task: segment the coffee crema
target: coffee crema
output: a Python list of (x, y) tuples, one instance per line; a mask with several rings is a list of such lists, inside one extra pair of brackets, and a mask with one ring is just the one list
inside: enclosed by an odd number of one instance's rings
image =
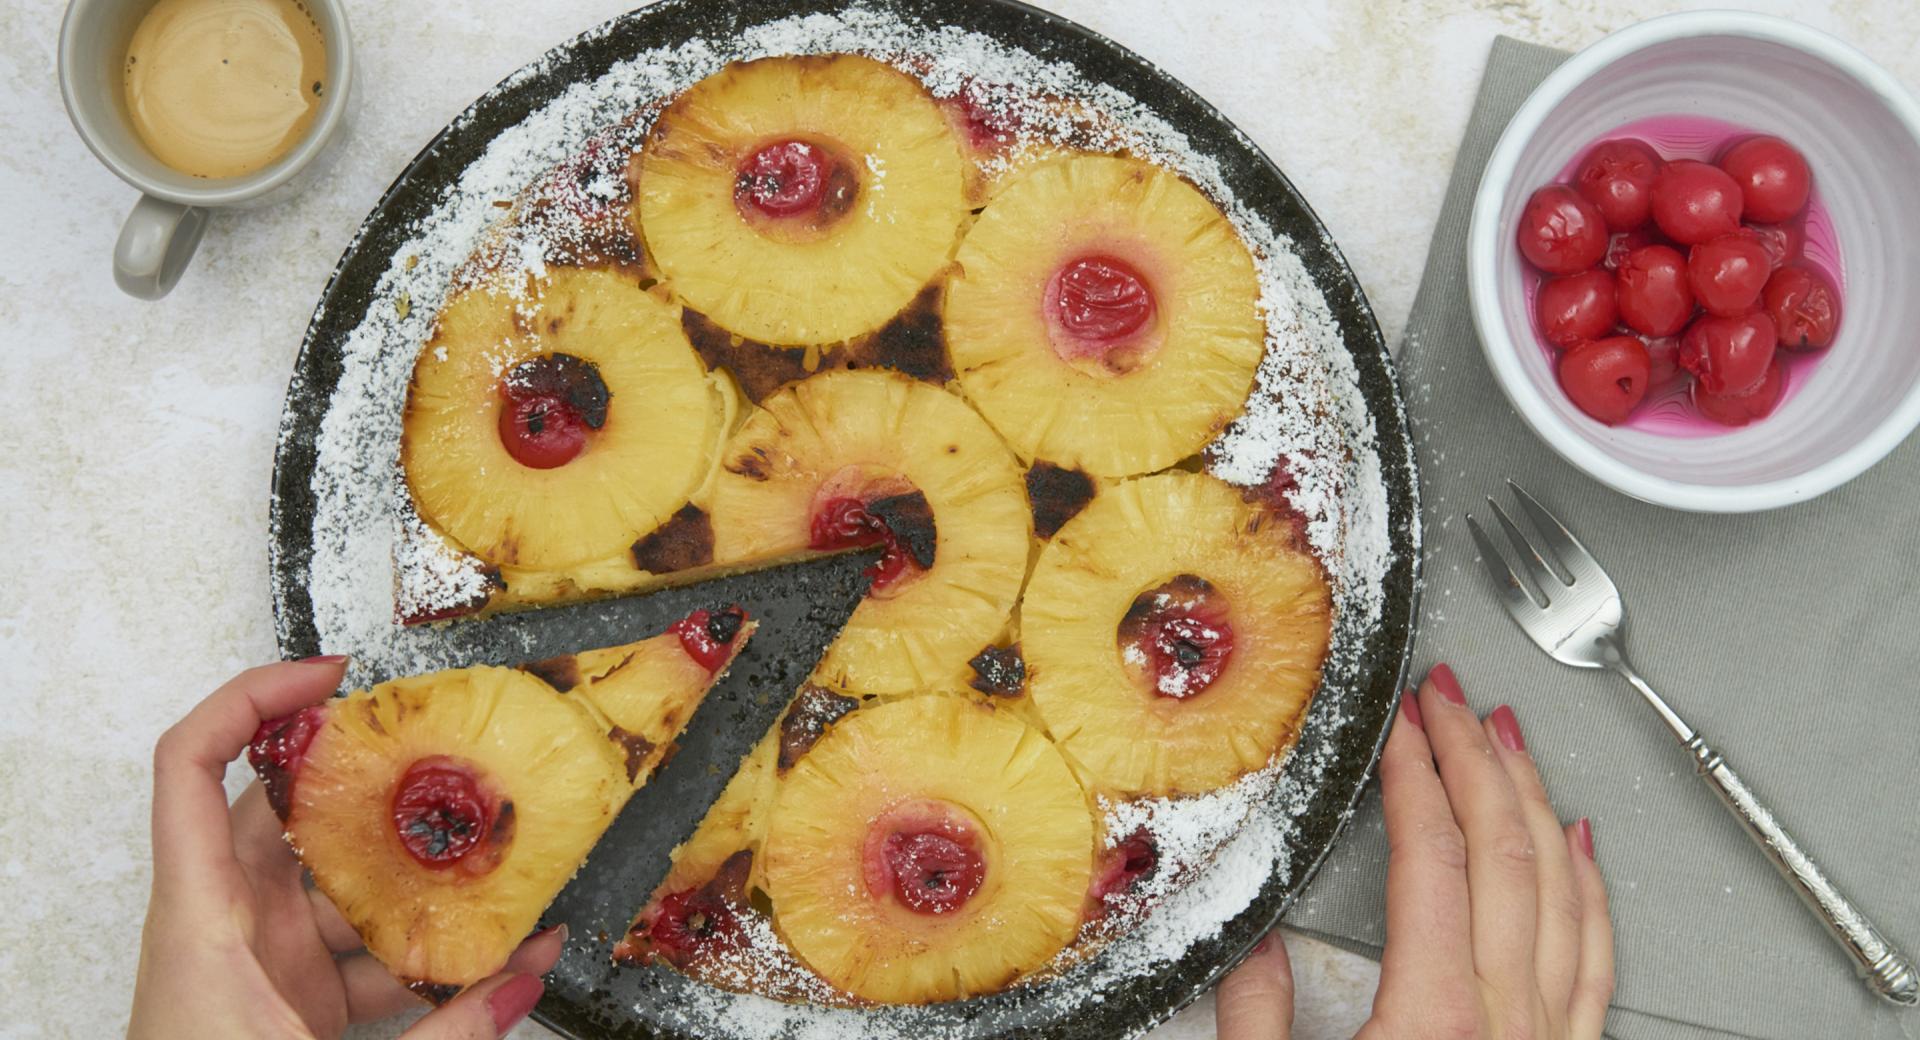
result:
[(142, 19), (131, 40), (125, 60), (124, 91), (127, 110), (138, 136), (160, 161), (182, 173), (205, 178), (228, 178), (253, 172), (277, 160), (305, 135), (319, 109), (324, 92), (325, 48), (318, 26), (306, 8), (294, 0), (158, 0)]

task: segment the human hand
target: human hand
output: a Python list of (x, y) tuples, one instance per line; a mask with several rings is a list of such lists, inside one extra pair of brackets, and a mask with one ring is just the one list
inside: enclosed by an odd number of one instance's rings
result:
[[(1600, 1037), (1613, 986), (1612, 934), (1603, 882), (1592, 857), (1592, 832), (1587, 820), (1562, 828), (1546, 797), (1513, 712), (1502, 705), (1482, 721), (1470, 711), (1452, 670), (1441, 664), (1403, 705), (1380, 762), (1380, 775), (1390, 853), (1387, 883), (1387, 938), (1373, 1013), (1357, 1040), (1399, 1040), (1416, 1037), (1584, 1040)], [(1290, 1040), (1293, 984), (1284, 949), (1274, 935), (1221, 984), (1217, 1005), (1219, 1040)]]
[[(282, 827), (256, 782), (229, 808), (221, 781), (227, 766), (243, 752), (261, 723), (328, 698), (341, 682), (345, 658), (333, 657), (269, 665), (244, 672), (204, 700), (159, 739), (155, 749), (152, 827), (154, 874), (128, 1035), (133, 1040), (236, 1037), (332, 1040), (351, 1023), (383, 1018), (422, 1004), (363, 949), (359, 937), (322, 893), (306, 888), (301, 867), (283, 841)], [(500, 974), (474, 985), (406, 1030), (403, 1040), (495, 1040), (528, 1014), (544, 990), (539, 976), (553, 967), (564, 945), (564, 929), (556, 927), (527, 939)]]

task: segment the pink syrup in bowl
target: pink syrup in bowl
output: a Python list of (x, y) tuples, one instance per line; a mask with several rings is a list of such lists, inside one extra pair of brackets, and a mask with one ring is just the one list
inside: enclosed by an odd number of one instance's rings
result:
[[(1557, 173), (1556, 183), (1571, 184), (1581, 162), (1595, 145), (1611, 140), (1633, 137), (1650, 145), (1663, 160), (1691, 159), (1711, 162), (1735, 142), (1762, 132), (1704, 116), (1676, 115), (1655, 116), (1628, 123), (1596, 138)], [(1702, 416), (1690, 400), (1691, 379), (1682, 374), (1666, 384), (1654, 386), (1622, 427), (1676, 437), (1716, 436), (1737, 430)], [(1805, 212), (1794, 221), (1805, 231), (1802, 255), (1792, 262), (1809, 266), (1827, 277), (1840, 297), (1843, 332), (1845, 309), (1845, 267), (1831, 216), (1822, 201), (1817, 170)], [(1784, 385), (1776, 412), (1803, 384), (1827, 350), (1806, 352), (1780, 350), (1777, 355), (1783, 366)], [(1536, 295), (1547, 276), (1523, 263), (1523, 282), (1529, 316), (1540, 348), (1548, 355), (1550, 371), (1557, 369), (1559, 352), (1548, 343), (1539, 327)], [(1644, 340), (1648, 338), (1622, 326), (1619, 332)]]

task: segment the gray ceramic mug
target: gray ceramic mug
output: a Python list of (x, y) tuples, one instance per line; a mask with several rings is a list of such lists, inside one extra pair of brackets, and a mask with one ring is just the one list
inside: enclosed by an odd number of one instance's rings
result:
[(263, 206), (285, 199), (305, 185), (322, 154), (343, 125), (351, 88), (353, 61), (347, 19), (340, 0), (301, 0), (318, 25), (326, 53), (327, 92), (305, 136), (281, 158), (249, 175), (212, 179), (183, 174), (156, 159), (138, 138), (126, 111), (123, 82), (125, 53), (136, 27), (156, 0), (70, 0), (61, 30), (58, 69), (69, 119), (94, 154), (116, 174), (143, 194), (123, 226), (113, 257), (115, 281), (123, 291), (140, 298), (159, 299), (173, 288), (204, 233), (210, 208)]

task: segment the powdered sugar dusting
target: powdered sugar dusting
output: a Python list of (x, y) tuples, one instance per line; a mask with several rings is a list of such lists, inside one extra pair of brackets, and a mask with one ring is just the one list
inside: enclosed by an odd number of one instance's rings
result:
[[(413, 363), (449, 290), (474, 271), (468, 259), (481, 249), (486, 270), (512, 277), (576, 259), (601, 215), (625, 206), (625, 180), (581, 157), (596, 142), (637, 141), (664, 100), (731, 61), (781, 54), (856, 52), (882, 59), (920, 77), (939, 98), (966, 98), (1010, 157), (1050, 143), (1134, 153), (1180, 172), (1220, 204), (1257, 259), (1269, 343), (1244, 415), (1208, 449), (1208, 470), (1244, 487), (1270, 484), (1284, 465), (1287, 500), (1303, 515), (1305, 534), (1332, 574), (1338, 592), (1334, 646), (1306, 731), (1323, 737), (1344, 727), (1362, 642), (1379, 623), (1390, 554), (1386, 491), (1370, 418), (1338, 324), (1291, 244), (1228, 192), (1219, 163), (1136, 99), (1084, 79), (1074, 68), (957, 28), (931, 28), (859, 8), (780, 20), (730, 37), (640, 53), (593, 81), (574, 84), (522, 122), (499, 133), (396, 252), (364, 317), (342, 344), (342, 372), (315, 443), (313, 556), (306, 582), (323, 651), (354, 654), (351, 681), (428, 670), (451, 663), (433, 632), (394, 624), (393, 579), (419, 584), (415, 613), (475, 594), (488, 577), (451, 552), (414, 517), (397, 476), (401, 412)], [(1274, 875), (1287, 873), (1297, 821), (1332, 760), (1332, 742), (1320, 738), (1300, 761), (1279, 762), (1220, 791), (1188, 799), (1106, 805), (1108, 834), (1121, 838), (1143, 827), (1154, 836), (1162, 857), (1131, 929), (1047, 982), (1022, 990), (1023, 1006), (1065, 1010), (1101, 999), (1110, 986), (1176, 960), (1245, 910)], [(652, 1015), (693, 1034), (742, 1038), (919, 1036), (951, 1032), (953, 1021), (925, 1008), (834, 1011), (691, 985)], [(570, 170), (552, 219), (504, 222), (557, 169)], [(753, 957), (790, 958), (763, 920)], [(969, 1019), (967, 1032), (989, 1032), (1008, 1025), (991, 1008)], [(516, 73), (506, 87), (543, 72), (548, 58)], [(797, 964), (749, 966), (798, 977)]]

